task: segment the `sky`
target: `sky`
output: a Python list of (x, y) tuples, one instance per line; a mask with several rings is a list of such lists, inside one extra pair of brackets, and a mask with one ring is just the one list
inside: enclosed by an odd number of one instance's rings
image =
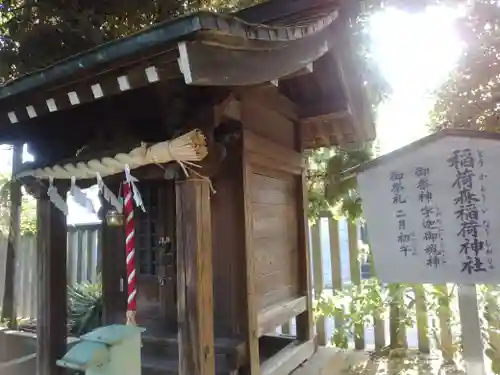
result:
[(456, 63), (462, 51), (463, 46), (453, 26), (453, 22), (459, 11), (441, 7), (431, 7), (425, 13), (409, 14), (393, 9), (389, 9), (372, 17), (370, 31), (373, 42), (372, 52), (393, 91), (390, 99), (381, 105), (377, 114), (377, 133), (382, 153), (389, 152), (427, 135), (426, 119), (434, 103), (431, 93), (442, 84)]
[[(430, 93), (444, 81), (456, 62), (463, 47), (453, 27), (453, 21), (459, 12), (442, 7), (434, 7), (418, 14), (409, 14), (393, 9), (387, 9), (373, 16), (370, 23), (370, 32), (373, 42), (372, 51), (383, 73), (392, 89), (392, 95), (377, 110), (377, 131), (380, 148), (382, 153), (390, 152), (426, 135), (427, 131), (425, 126), (427, 115), (433, 104), (433, 100)], [(98, 217), (69, 200), (68, 224), (95, 222)], [(0, 145), (0, 173), (11, 170), (11, 153)], [(29, 155), (25, 154), (25, 159), (29, 159)]]

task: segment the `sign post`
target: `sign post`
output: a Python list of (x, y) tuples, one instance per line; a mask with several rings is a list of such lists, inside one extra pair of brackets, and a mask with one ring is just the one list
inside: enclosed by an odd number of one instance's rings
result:
[(365, 216), (370, 229), (370, 243), (373, 253), (376, 272), (381, 281), (387, 283), (455, 283), (459, 285), (459, 302), (464, 345), (464, 355), (470, 374), (485, 374), (475, 284), (500, 284), (500, 250), (495, 250), (500, 242), (500, 173), (498, 169), (500, 162), (500, 134), (461, 130), (446, 130), (427, 137), (392, 153), (365, 164), (358, 169), (357, 178)]

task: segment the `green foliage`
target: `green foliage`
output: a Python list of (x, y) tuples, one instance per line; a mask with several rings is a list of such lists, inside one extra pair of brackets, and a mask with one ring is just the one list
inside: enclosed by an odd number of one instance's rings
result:
[(162, 21), (168, 20), (200, 9), (224, 12), (251, 5), (257, 1), (250, 0), (153, 0), (149, 1), (131, 0), (83, 0), (64, 1), (60, 0), (0, 0), (0, 79), (6, 80), (31, 71), (45, 67), (56, 61), (109, 41), (125, 36)]
[[(11, 180), (9, 174), (0, 174), (0, 234), (8, 235), (10, 215), (10, 194)], [(22, 201), (21, 224), (20, 222), (21, 234), (36, 234), (36, 200), (27, 194), (23, 192)]]
[(352, 220), (358, 219), (361, 215), (361, 200), (356, 190), (356, 180), (351, 174), (343, 175), (344, 172), (365, 162), (371, 159), (372, 155), (371, 145), (363, 148), (354, 150), (332, 149), (321, 149), (313, 153), (309, 158), (308, 184), (309, 196), (309, 217), (313, 221), (323, 213), (329, 213), (335, 216), (345, 216)]
[(101, 283), (91, 284), (87, 282), (68, 287), (68, 312), (70, 333), (77, 336), (87, 333), (102, 325), (103, 302), (102, 297), (102, 287)]
[(498, 57), (500, 50), (500, 7), (499, 2), (482, 0), (471, 2), (460, 1), (458, 4), (466, 5), (466, 14), (457, 20), (456, 26), (461, 38), (465, 44), (465, 48), (456, 68), (452, 71), (447, 80), (436, 92), (437, 100), (430, 118), (430, 125), (433, 130), (449, 127), (473, 129), (491, 131), (500, 131), (500, 108), (498, 104), (500, 99), (500, 64), (498, 64)]
[(383, 315), (384, 309), (387, 303), (387, 290), (382, 288), (378, 280), (373, 278), (368, 280), (363, 280), (360, 285), (349, 285), (341, 290), (337, 290), (331, 295), (324, 293), (315, 304), (315, 314), (334, 318), (340, 313), (347, 311), (344, 315), (344, 323), (339, 332), (335, 331), (332, 337), (332, 344), (340, 348), (347, 349), (349, 339), (354, 337), (355, 327), (360, 324), (373, 325), (373, 316), (376, 311)]

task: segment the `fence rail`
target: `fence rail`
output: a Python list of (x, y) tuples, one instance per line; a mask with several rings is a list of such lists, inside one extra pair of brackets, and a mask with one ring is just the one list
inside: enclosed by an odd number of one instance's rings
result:
[[(99, 225), (91, 225), (87, 226), (82, 226), (68, 227), (67, 266), (67, 275), (69, 285), (85, 281), (92, 282), (96, 282), (98, 277), (99, 251), (98, 240), (99, 242)], [(20, 248), (16, 255), (15, 287), (16, 309), (18, 317), (22, 319), (36, 318), (37, 290), (36, 249), (36, 240), (34, 236), (22, 236), (20, 242)], [(7, 246), (7, 242), (5, 238), (0, 238), (0, 280), (5, 280), (5, 258)], [(0, 281), (0, 296), (3, 296), (4, 287), (4, 283)], [(0, 297), (0, 309), (2, 301)]]
[[(413, 348), (425, 354), (435, 350), (439, 351), (445, 361), (457, 360), (459, 354), (466, 362), (476, 366), (467, 373), (483, 373), (479, 368), (484, 366), (490, 368), (492, 359), (500, 367), (500, 328), (499, 286), (471, 285), (435, 285), (425, 284), (415, 285), (395, 284), (383, 285), (376, 279), (375, 270), (371, 266), (370, 255), (360, 238), (366, 234), (358, 225), (328, 218), (323, 218), (310, 228), (310, 245), (314, 293), (317, 303), (323, 313), (317, 315), (316, 326), (319, 343), (365, 350), (385, 350), (393, 348)], [(294, 321), (280, 328), (286, 331), (294, 331)], [(347, 298), (333, 298), (342, 295)]]

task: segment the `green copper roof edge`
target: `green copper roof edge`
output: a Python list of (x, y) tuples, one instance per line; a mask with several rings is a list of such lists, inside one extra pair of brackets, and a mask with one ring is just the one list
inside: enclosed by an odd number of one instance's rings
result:
[[(204, 11), (200, 11), (174, 20), (165, 21), (129, 36), (106, 43), (59, 61), (47, 67), (20, 77), (0, 87), (0, 100), (32, 90), (50, 82), (62, 79), (81, 70), (88, 69), (97, 64), (101, 64), (163, 44), (181, 39), (202, 29), (220, 31), (218, 25), (222, 21), (234, 21), (251, 28), (260, 28), (272, 30), (290, 30), (294, 29), (301, 30), (298, 36), (291, 34), (290, 39), (299, 39), (309, 34), (308, 24), (293, 26), (269, 26), (261, 24), (250, 23), (238, 17), (238, 12), (229, 15)], [(339, 12), (335, 11), (320, 22), (315, 20), (312, 24), (321, 24), (313, 28), (314, 32), (324, 28), (337, 18)], [(232, 28), (228, 22), (226, 32), (232, 33)], [(208, 23), (203, 21), (213, 19)]]
[(0, 100), (15, 95), (25, 92), (52, 81), (63, 78), (70, 74), (74, 73), (80, 69), (86, 69), (98, 63), (104, 63), (139, 51), (145, 48), (150, 48), (160, 44), (170, 42), (200, 30), (201, 28), (200, 13), (198, 13), (165, 23), (161, 23), (150, 28), (127, 37), (109, 42), (60, 61), (44, 69), (22, 76), (0, 88)]

